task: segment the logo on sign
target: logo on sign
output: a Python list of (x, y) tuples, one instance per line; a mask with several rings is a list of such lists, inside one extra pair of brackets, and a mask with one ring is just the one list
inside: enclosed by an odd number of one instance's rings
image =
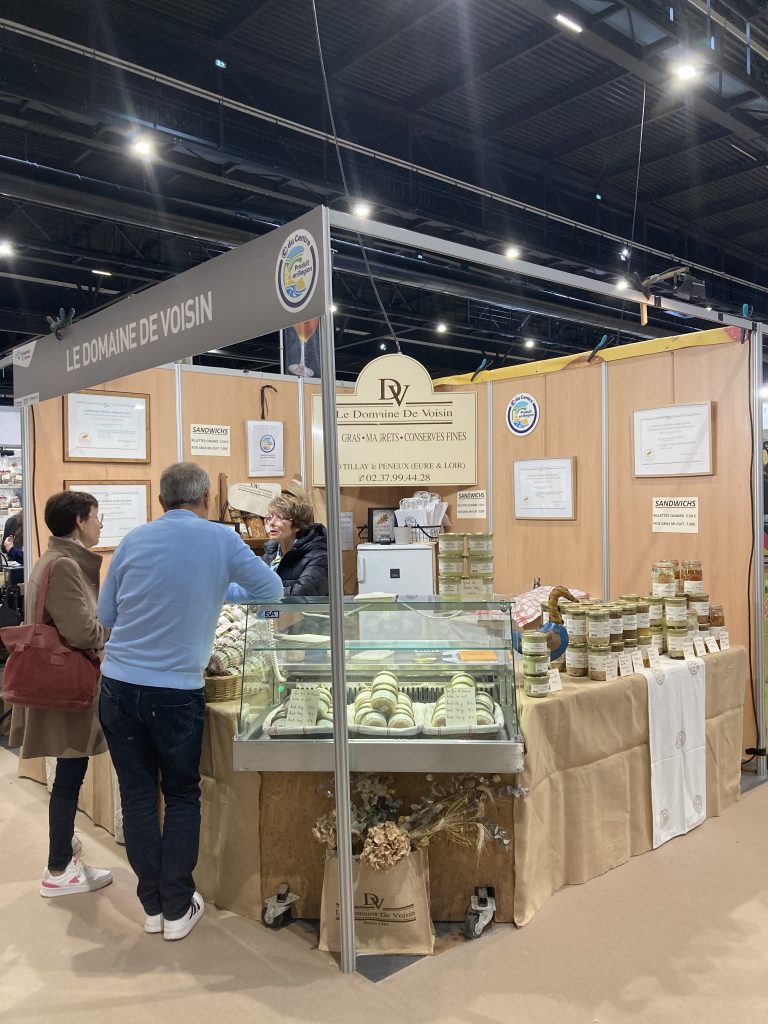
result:
[(288, 237), (280, 250), (276, 266), (276, 284), (278, 298), (284, 308), (290, 311), (299, 311), (307, 305), (313, 295), (317, 280), (318, 262), (317, 247), (313, 236), (307, 231), (299, 229)]
[(271, 434), (264, 434), (259, 441), (260, 448), (263, 453), (268, 454), (273, 452), (276, 444), (275, 439)]
[(540, 413), (538, 401), (531, 395), (527, 393), (520, 393), (512, 398), (507, 408), (506, 417), (507, 426), (514, 435), (524, 436), (532, 432), (538, 422)]
[(380, 400), (384, 401), (392, 399), (398, 407), (402, 405), (406, 394), (411, 385), (405, 385), (394, 379), (384, 378), (380, 378)]
[(17, 347), (13, 349), (12, 358), (13, 365), (27, 368), (30, 366), (36, 346), (36, 339), (22, 346)]

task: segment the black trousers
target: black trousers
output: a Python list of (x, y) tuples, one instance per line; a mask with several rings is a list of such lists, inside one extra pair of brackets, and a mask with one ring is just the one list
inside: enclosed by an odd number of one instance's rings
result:
[(62, 872), (67, 866), (72, 857), (72, 841), (79, 794), (88, 765), (88, 757), (79, 758), (58, 758), (55, 777), (49, 804), (49, 848), (48, 867), (49, 871)]

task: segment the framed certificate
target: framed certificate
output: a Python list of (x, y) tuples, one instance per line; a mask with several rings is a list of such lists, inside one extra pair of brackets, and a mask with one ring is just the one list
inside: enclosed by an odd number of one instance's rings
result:
[(635, 411), (633, 417), (634, 477), (654, 477), (696, 475), (713, 475), (712, 402), (698, 403)]
[(150, 459), (150, 406), (149, 395), (87, 390), (67, 395), (63, 400), (63, 420), (64, 462), (99, 462), (148, 463)]
[(513, 463), (515, 518), (520, 519), (554, 519), (573, 520), (575, 516), (575, 458), (569, 457), (558, 459), (521, 460)]
[(116, 482), (103, 480), (65, 480), (64, 485), (65, 490), (84, 491), (93, 495), (98, 502), (100, 515), (104, 516), (99, 545), (93, 550), (100, 551), (114, 550), (129, 531), (150, 520), (150, 480), (129, 480)]

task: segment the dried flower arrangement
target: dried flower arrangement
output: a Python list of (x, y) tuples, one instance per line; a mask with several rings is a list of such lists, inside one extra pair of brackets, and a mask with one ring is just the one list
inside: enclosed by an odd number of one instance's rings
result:
[[(518, 787), (502, 785), (498, 775), (489, 778), (467, 774), (449, 776), (437, 782), (432, 774), (425, 777), (430, 784), (429, 792), (404, 815), (398, 813), (402, 802), (395, 799), (392, 777), (372, 774), (352, 774), (351, 779), (352, 803), (352, 834), (353, 852), (359, 854), (361, 862), (377, 870), (388, 870), (414, 850), (426, 846), (439, 835), (462, 846), (474, 846), (479, 857), (489, 840), (497, 842), (505, 849), (510, 849), (510, 840), (506, 831), (486, 817), (489, 807), (499, 799), (522, 795)], [(313, 836), (330, 849), (337, 849), (335, 810), (320, 817), (312, 830)], [(332, 782), (322, 787), (327, 798), (333, 798)]]

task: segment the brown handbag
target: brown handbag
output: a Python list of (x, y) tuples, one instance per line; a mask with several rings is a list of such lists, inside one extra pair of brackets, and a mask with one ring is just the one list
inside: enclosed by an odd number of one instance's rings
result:
[(100, 673), (100, 662), (82, 650), (76, 649), (65, 643), (55, 626), (43, 624), (42, 619), (51, 568), (61, 555), (50, 560), (41, 579), (33, 623), (0, 629), (0, 639), (10, 653), (3, 670), (3, 700), (10, 704), (45, 710), (82, 711), (90, 708), (96, 695)]

